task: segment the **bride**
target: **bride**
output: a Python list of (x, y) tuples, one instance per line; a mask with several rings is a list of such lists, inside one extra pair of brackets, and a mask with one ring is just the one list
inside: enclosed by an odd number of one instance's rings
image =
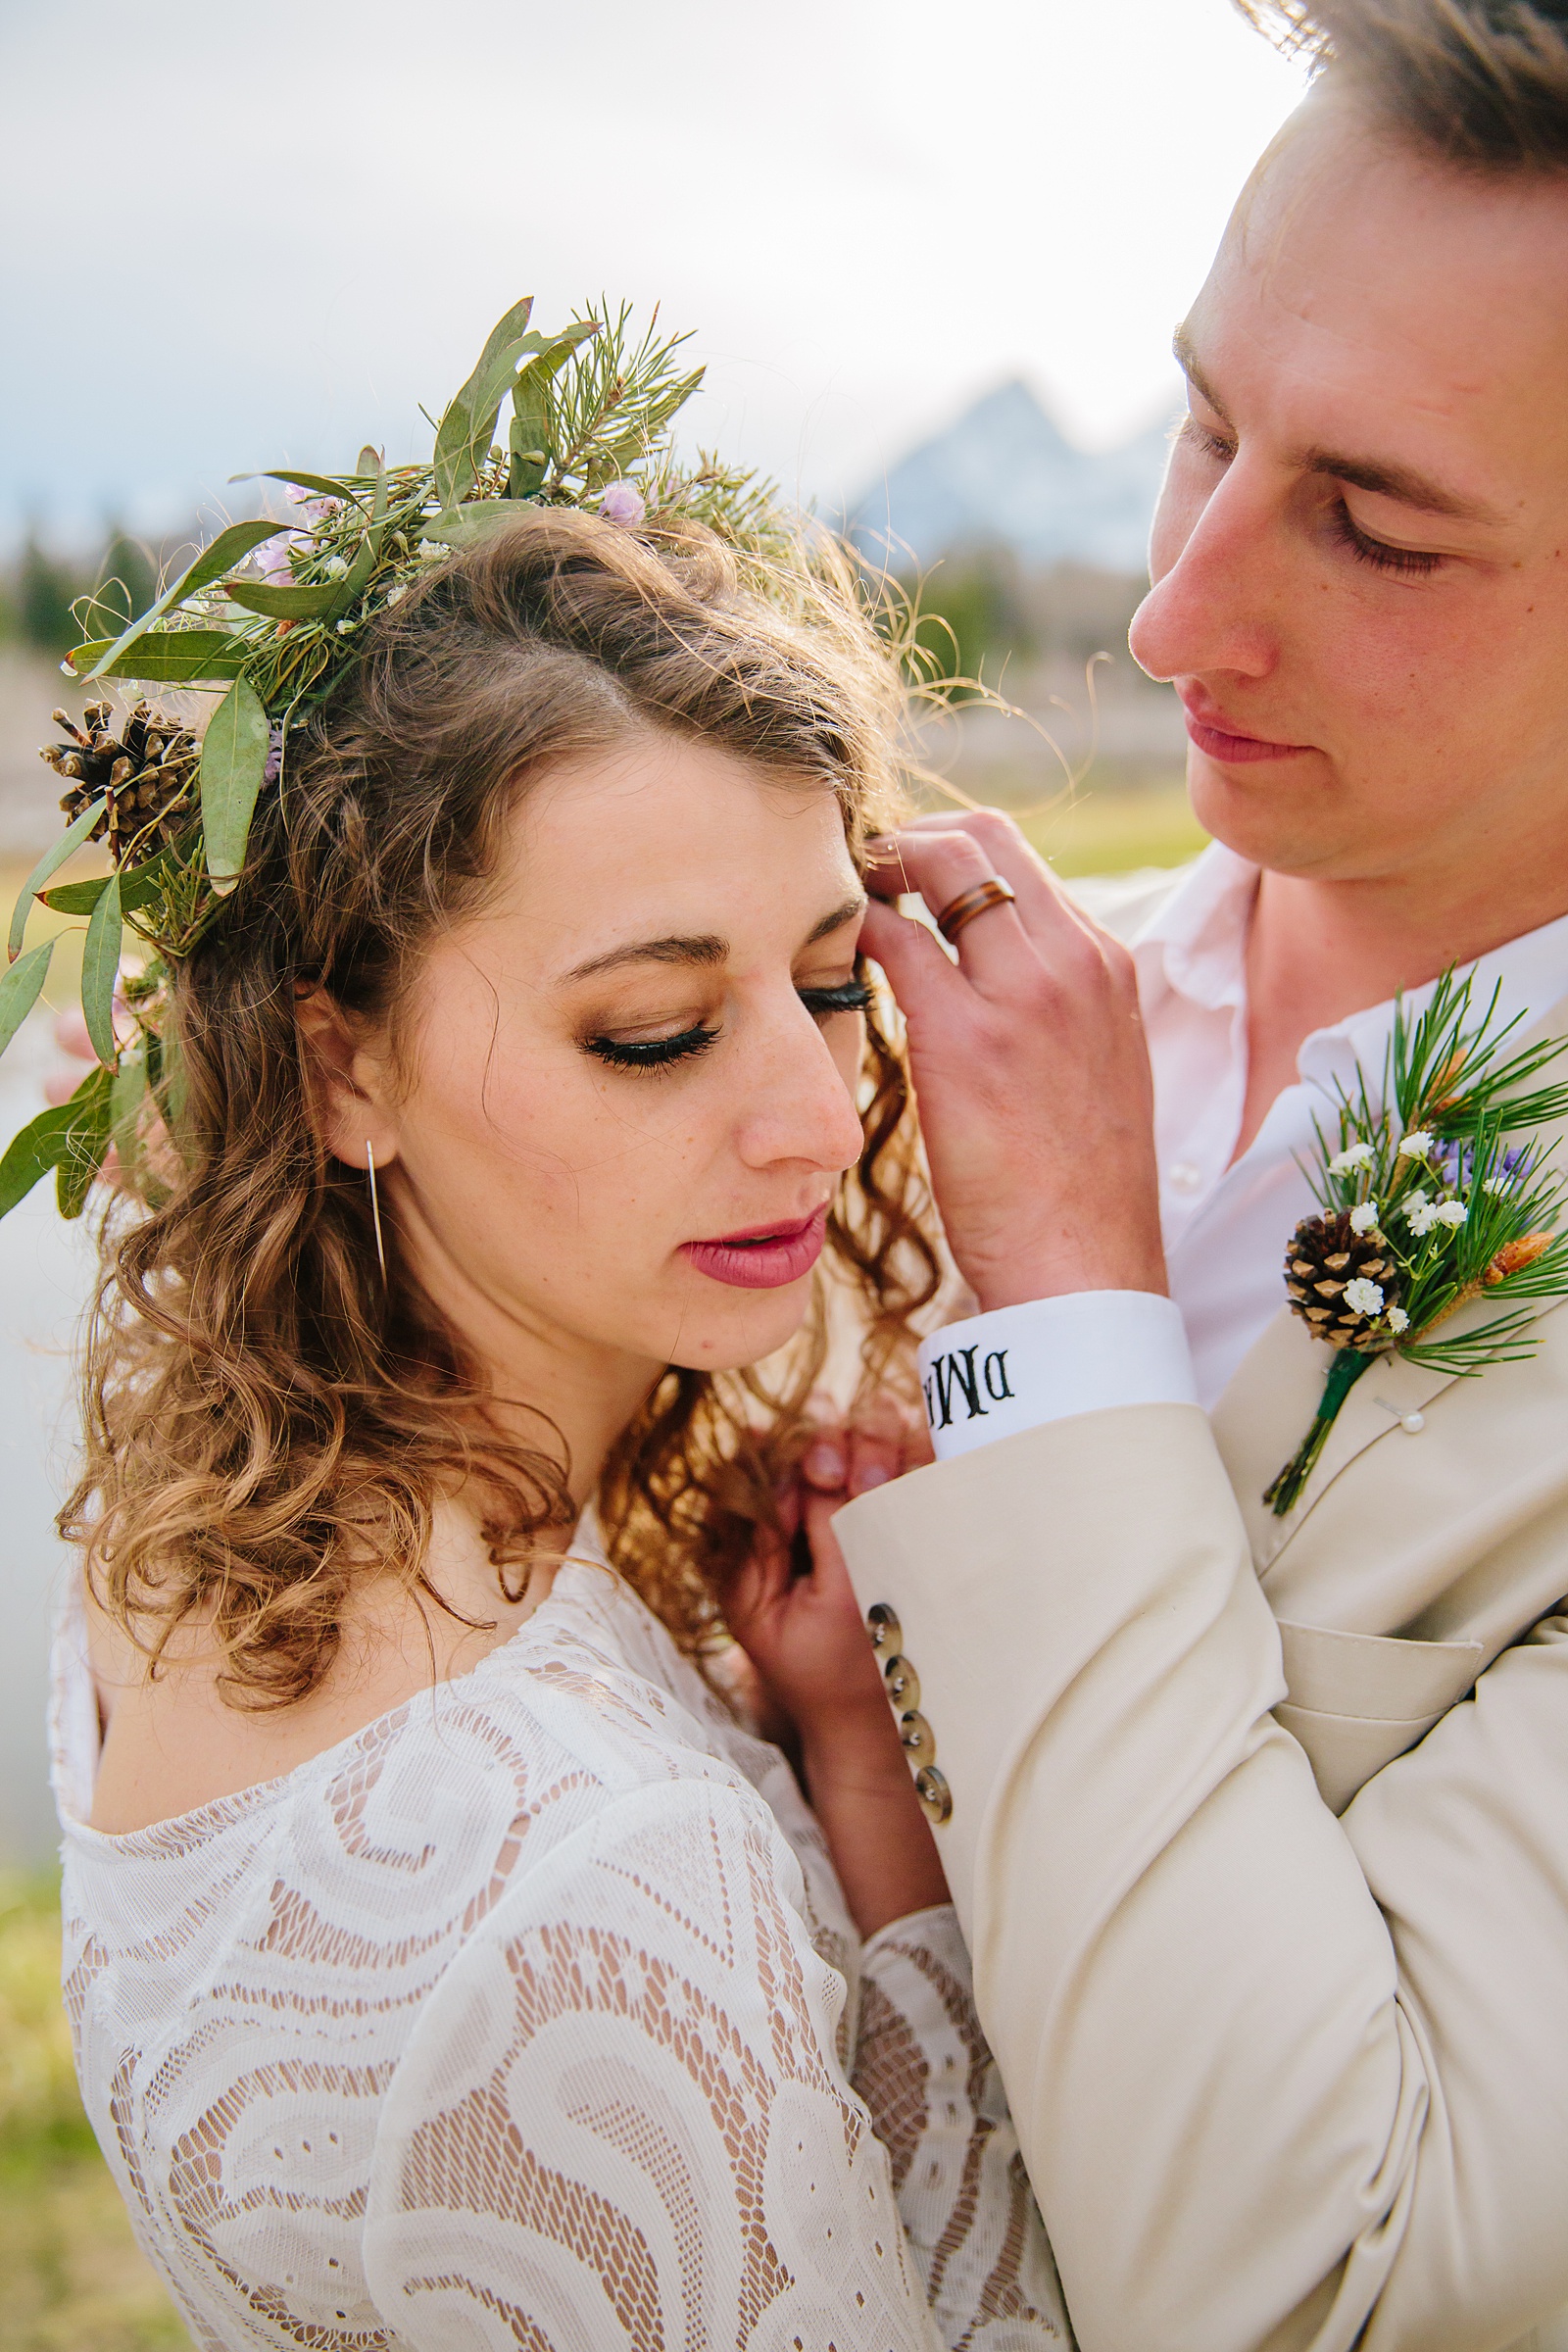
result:
[(1037, 2346), (1066, 2337), (1053, 2267), (974, 2011), (965, 1957), (878, 1671), (803, 1766), (834, 1855), (781, 1752), (744, 1727), (723, 1652), (722, 1604), (799, 1447), (831, 1309), (859, 1315), (871, 1372), (897, 1364), (936, 1268), (917, 1222), (906, 1091), (858, 973), (862, 844), (889, 814), (891, 666), (851, 596), (815, 590), (814, 618), (755, 594), (712, 535), (526, 507), (482, 544), (435, 562), (365, 627), (359, 657), (291, 746), (284, 791), (262, 797), (241, 882), (170, 988), (186, 1094), (165, 1190), (107, 1212), (105, 1292), (90, 1343), (87, 1462), (69, 1518), (86, 1563), (56, 1652), (55, 1763), (65, 1833), (66, 1982), (86, 2105), (140, 2233), (198, 2343), (212, 2347), (793, 2347), (795, 2352)]

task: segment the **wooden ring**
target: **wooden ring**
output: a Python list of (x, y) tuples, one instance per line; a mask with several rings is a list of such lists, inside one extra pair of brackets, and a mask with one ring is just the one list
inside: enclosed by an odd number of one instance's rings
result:
[(937, 927), (944, 939), (952, 946), (965, 925), (994, 906), (1014, 903), (1014, 891), (1001, 878), (993, 876), (958, 895), (940, 910), (936, 918)]

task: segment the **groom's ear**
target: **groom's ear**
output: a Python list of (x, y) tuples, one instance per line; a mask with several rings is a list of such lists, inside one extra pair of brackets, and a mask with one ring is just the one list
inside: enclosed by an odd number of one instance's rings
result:
[(301, 986), (296, 993), (295, 1011), (304, 1076), (318, 1134), (326, 1150), (347, 1164), (364, 1169), (370, 1152), (378, 1168), (391, 1164), (398, 1152), (398, 1125), (390, 1103), (389, 1059), (380, 1037), (372, 1037), (363, 1019), (346, 1011), (323, 987)]

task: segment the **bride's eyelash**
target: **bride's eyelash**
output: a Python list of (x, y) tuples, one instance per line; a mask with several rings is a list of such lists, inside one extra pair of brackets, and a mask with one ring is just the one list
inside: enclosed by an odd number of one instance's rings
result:
[(802, 988), (798, 993), (804, 1005), (816, 1017), (843, 1012), (859, 1012), (868, 1009), (872, 1001), (870, 989), (862, 980), (855, 979), (837, 986), (822, 988)]
[(1437, 569), (1446, 560), (1437, 553), (1396, 548), (1369, 536), (1356, 525), (1347, 506), (1341, 500), (1333, 512), (1332, 524), (1336, 535), (1357, 560), (1385, 572), (1406, 575), (1425, 576)]
[(584, 1039), (585, 1050), (612, 1067), (635, 1070), (660, 1069), (700, 1054), (717, 1041), (720, 1029), (700, 1024), (671, 1036), (650, 1040), (619, 1040), (604, 1036)]
[[(584, 1050), (612, 1067), (629, 1070), (659, 1070), (701, 1054), (718, 1040), (721, 1029), (699, 1024), (670, 1036), (649, 1040), (621, 1040), (602, 1035), (583, 1039)], [(865, 982), (854, 980), (828, 988), (802, 988), (798, 993), (807, 1009), (815, 1017), (867, 1010), (872, 995)]]

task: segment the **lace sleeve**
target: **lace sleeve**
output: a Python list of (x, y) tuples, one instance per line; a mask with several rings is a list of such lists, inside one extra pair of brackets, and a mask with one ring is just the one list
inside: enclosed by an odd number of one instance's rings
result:
[(944, 2344), (952, 2347), (1025, 2352), (1071, 2341), (1054, 2258), (1029, 2183), (995, 2064), (975, 2011), (969, 1960), (953, 1908), (944, 1906), (895, 1922), (862, 1946), (859, 2029), (853, 2080), (890, 2159), (893, 2185), (908, 2246)]
[(386, 2326), (410, 2352), (942, 2352), (899, 2219), (888, 2157), (834, 2055), (843, 1979), (816, 1956), (795, 1898), (796, 1867), (776, 1830), (731, 1788), (701, 1781), (629, 1792), (516, 1882), (470, 1936), (426, 2004), (382, 2102), (364, 2240), (368, 2279)]

